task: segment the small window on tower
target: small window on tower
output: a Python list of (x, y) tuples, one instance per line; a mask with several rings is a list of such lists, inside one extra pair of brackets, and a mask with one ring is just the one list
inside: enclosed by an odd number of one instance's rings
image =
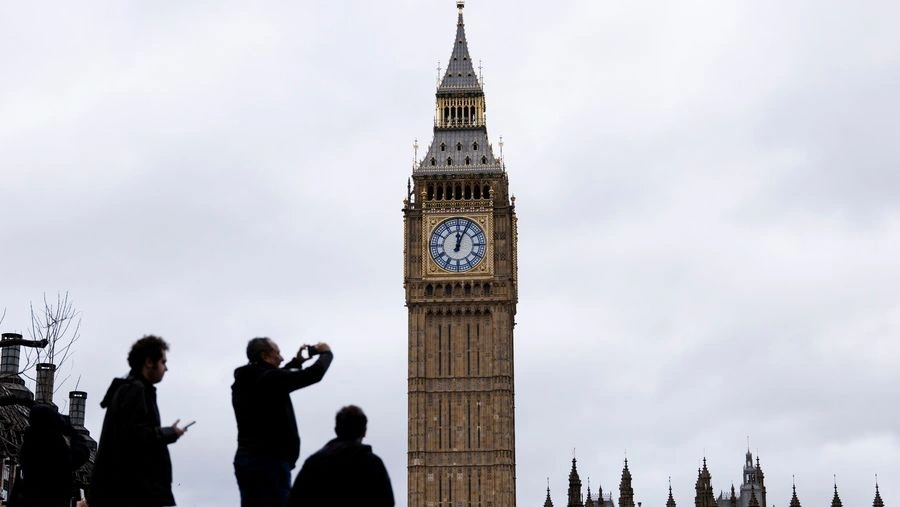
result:
[(486, 156), (483, 156), (481, 160), (482, 165), (487, 163), (487, 159)]
[(436, 165), (436, 159), (432, 157), (430, 161), (431, 165), (434, 166)]
[(452, 165), (452, 158), (448, 157), (447, 162), (447, 166)]
[(457, 143), (457, 147), (456, 145), (458, 151), (461, 151), (462, 147), (462, 144), (461, 143)]
[(469, 157), (467, 156), (465, 160), (465, 164), (468, 165), (472, 164), (471, 163), (471, 161)]
[(473, 150), (477, 151), (478, 149), (478, 144), (479, 143), (475, 142), (473, 144)]
[(441, 151), (445, 151), (446, 149), (446, 145), (443, 143), (441, 143), (440, 147)]

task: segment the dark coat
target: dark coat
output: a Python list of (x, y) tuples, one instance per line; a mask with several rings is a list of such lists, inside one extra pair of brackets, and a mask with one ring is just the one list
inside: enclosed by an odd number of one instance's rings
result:
[(234, 372), (234, 382), (232, 386), (232, 402), (238, 427), (238, 452), (281, 460), (289, 464), (293, 468), (299, 456), (300, 442), (294, 410), (290, 397), (291, 392), (318, 382), (323, 378), (333, 359), (332, 352), (322, 352), (312, 366), (301, 369), (301, 361), (295, 358), (281, 368), (262, 362), (255, 362), (237, 368)]
[(171, 489), (172, 471), (168, 445), (176, 441), (178, 436), (172, 427), (161, 427), (155, 387), (141, 376), (133, 374), (124, 379), (114, 379), (101, 404), (106, 411), (88, 494), (88, 502), (91, 507), (120, 507), (126, 505), (140, 505), (173, 506), (175, 502)]
[(323, 448), (312, 455), (305, 461), (294, 483), (289, 500), (289, 507), (347, 507), (364, 505), (374, 507), (394, 507), (394, 499), (391, 484), (387, 471), (381, 459), (372, 452), (371, 446), (363, 444), (356, 440), (344, 440), (336, 438), (327, 443)]
[(31, 408), (29, 422), (19, 454), (19, 459), (22, 469), (22, 477), (16, 485), (16, 498), (15, 507), (68, 507), (72, 500), (74, 487), (73, 472), (82, 466), (89, 457), (90, 452), (86, 439), (72, 427), (69, 421), (60, 414), (54, 406), (38, 403)]

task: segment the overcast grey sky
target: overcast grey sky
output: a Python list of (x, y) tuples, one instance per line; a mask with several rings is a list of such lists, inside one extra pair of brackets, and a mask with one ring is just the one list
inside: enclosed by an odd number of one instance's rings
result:
[[(519, 220), (520, 296), (516, 328), (517, 484), (519, 505), (542, 505), (548, 476), (555, 503), (563, 503), (573, 447), (583, 480), (616, 492), (626, 450), (638, 502), (663, 505), (670, 474), (678, 505), (691, 505), (697, 466), (706, 454), (717, 491), (739, 482), (747, 434), (766, 471), (769, 504), (787, 505), (793, 474), (803, 505), (828, 505), (835, 473), (844, 504), (869, 505), (877, 472), (887, 504), (900, 502), (900, 264), (900, 41), (897, 2), (866, 0), (716, 2), (469, 0), (465, 11), (471, 56), (484, 62), (489, 133), (496, 149), (501, 135)], [(111, 378), (125, 373), (127, 348), (144, 333), (157, 333), (171, 341), (170, 370), (158, 394), (164, 420), (198, 420), (172, 450), (179, 506), (238, 505), (231, 467), (235, 434), (228, 387), (250, 336), (270, 335), (286, 350), (323, 339), (334, 347), (336, 359), (324, 382), (294, 395), (305, 457), (330, 437), (335, 410), (352, 401), (370, 414), (369, 442), (388, 464), (400, 506), (406, 503), (406, 323), (402, 283), (402, 205), (416, 137), (424, 150), (430, 142), (436, 67), (450, 55), (457, 14), (453, 0), (386, 0), (378, 2), (11, 2), (0, 2), (0, 308), (8, 309), (2, 332), (26, 330), (28, 301), (67, 290), (83, 314), (82, 339), (67, 368), (88, 392), (88, 427), (97, 438), (103, 413), (97, 405)], [(63, 402), (74, 380), (56, 394)]]

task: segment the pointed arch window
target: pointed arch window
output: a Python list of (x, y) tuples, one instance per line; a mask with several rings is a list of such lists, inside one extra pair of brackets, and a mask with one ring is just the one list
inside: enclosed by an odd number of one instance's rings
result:
[(446, 149), (446, 147), (445, 143), (441, 143), (440, 147), (441, 151), (445, 151)]
[(457, 146), (456, 144), (457, 151), (461, 151), (462, 149), (462, 145), (461, 143), (457, 143)]
[(473, 150), (477, 151), (479, 146), (477, 142), (474, 142), (473, 145)]
[(436, 160), (433, 156), (430, 160), (430, 164), (433, 166), (437, 165), (436, 164)]
[(465, 159), (465, 165), (469, 165), (471, 164), (471, 160), (470, 157), (467, 156)]
[(486, 164), (487, 163), (487, 159), (486, 156), (482, 156), (481, 161), (482, 164)]
[(449, 166), (452, 165), (452, 158), (448, 157), (447, 161), (447, 165)]

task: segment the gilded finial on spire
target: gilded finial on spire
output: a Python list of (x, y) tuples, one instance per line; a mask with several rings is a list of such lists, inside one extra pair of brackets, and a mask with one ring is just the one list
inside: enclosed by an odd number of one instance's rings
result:
[(465, 0), (457, 0), (456, 4), (460, 14), (462, 14), (462, 12), (465, 6)]

